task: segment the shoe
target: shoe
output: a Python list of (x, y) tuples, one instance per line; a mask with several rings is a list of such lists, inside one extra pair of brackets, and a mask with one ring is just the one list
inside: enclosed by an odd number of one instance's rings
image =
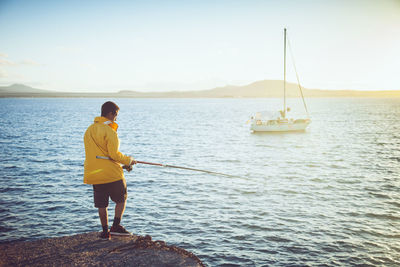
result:
[(117, 226), (112, 226), (110, 230), (110, 234), (112, 235), (127, 236), (131, 236), (132, 234), (126, 230), (123, 226), (119, 225)]
[(111, 238), (110, 232), (109, 231), (105, 232), (103, 230), (99, 236), (100, 239), (105, 240), (110, 240)]

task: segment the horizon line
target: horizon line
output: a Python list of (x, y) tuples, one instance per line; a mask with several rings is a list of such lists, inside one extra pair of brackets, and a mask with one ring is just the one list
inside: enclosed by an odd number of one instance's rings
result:
[[(0, 86), (0, 88), (3, 87), (21, 86), (28, 87), (34, 89), (46, 91), (49, 93), (79, 93), (88, 94), (92, 93), (97, 94), (105, 93), (105, 94), (109, 93), (111, 94), (116, 93), (127, 92), (149, 94), (153, 93), (157, 94), (166, 93), (183, 93), (188, 92), (186, 93), (196, 92), (209, 91), (220, 88), (233, 87), (246, 87), (258, 82), (269, 81), (279, 81), (283, 82), (283, 80), (275, 79), (267, 79), (261, 80), (256, 81), (243, 85), (237, 85), (227, 84), (223, 86), (218, 86), (211, 88), (206, 89), (180, 90), (172, 90), (158, 91), (153, 89), (152, 91), (143, 91), (136, 89), (124, 89), (112, 91), (94, 90), (87, 91), (85, 90), (65, 90), (43, 89), (35, 86), (28, 85), (21, 83), (11, 83), (8, 85), (4, 85)], [(334, 88), (336, 89), (316, 88), (309, 88), (302, 86), (300, 87), (304, 90), (321, 91), (330, 91), (334, 92), (343, 91), (368, 92), (389, 92), (396, 91), (394, 92), (400, 91), (400, 89), (359, 89), (361, 88), (355, 89), (342, 89)], [(286, 84), (292, 84), (297, 85), (297, 83), (291, 82), (286, 82)]]

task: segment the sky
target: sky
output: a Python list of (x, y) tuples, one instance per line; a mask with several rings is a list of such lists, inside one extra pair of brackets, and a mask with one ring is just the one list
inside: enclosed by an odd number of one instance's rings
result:
[(38, 0), (34, 1), (0, 0), (0, 86), (20, 83), (42, 89), (77, 92), (113, 92), (121, 90), (148, 91), (204, 90), (227, 85), (246, 85), (258, 80), (283, 80), (283, 29), (287, 28), (291, 48), (288, 52), (287, 67), (287, 81), (297, 82), (290, 52), (291, 49), (301, 85), (310, 89), (400, 90), (400, 0), (270, 0), (135, 1), (74, 1)]

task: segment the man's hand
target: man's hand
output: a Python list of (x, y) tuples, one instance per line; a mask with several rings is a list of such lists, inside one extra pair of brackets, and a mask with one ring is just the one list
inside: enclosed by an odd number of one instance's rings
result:
[(133, 165), (137, 164), (137, 162), (132, 156), (131, 159), (130, 165), (125, 165), (124, 164), (123, 169), (125, 169), (129, 172), (132, 171)]
[(130, 163), (129, 166), (133, 166), (133, 165), (137, 164), (137, 162), (131, 155), (130, 159)]
[(132, 165), (123, 165), (123, 167), (121, 167), (129, 172), (132, 171)]

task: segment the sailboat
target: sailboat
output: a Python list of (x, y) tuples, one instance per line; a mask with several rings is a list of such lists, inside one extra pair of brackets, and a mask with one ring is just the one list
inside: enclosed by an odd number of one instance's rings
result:
[[(254, 132), (283, 132), (300, 131), (304, 131), (311, 122), (308, 111), (300, 84), (298, 76), (296, 71), (296, 75), (299, 89), (301, 94), (304, 106), (307, 114), (307, 118), (300, 118), (298, 119), (288, 118), (287, 113), (291, 110), (286, 104), (286, 58), (287, 36), (287, 31), (285, 27), (284, 32), (284, 70), (283, 93), (284, 94), (283, 101), (283, 110), (279, 111), (278, 117), (272, 118), (268, 118), (267, 112), (257, 112), (250, 120), (250, 130)], [(293, 61), (294, 69), (296, 69)]]

